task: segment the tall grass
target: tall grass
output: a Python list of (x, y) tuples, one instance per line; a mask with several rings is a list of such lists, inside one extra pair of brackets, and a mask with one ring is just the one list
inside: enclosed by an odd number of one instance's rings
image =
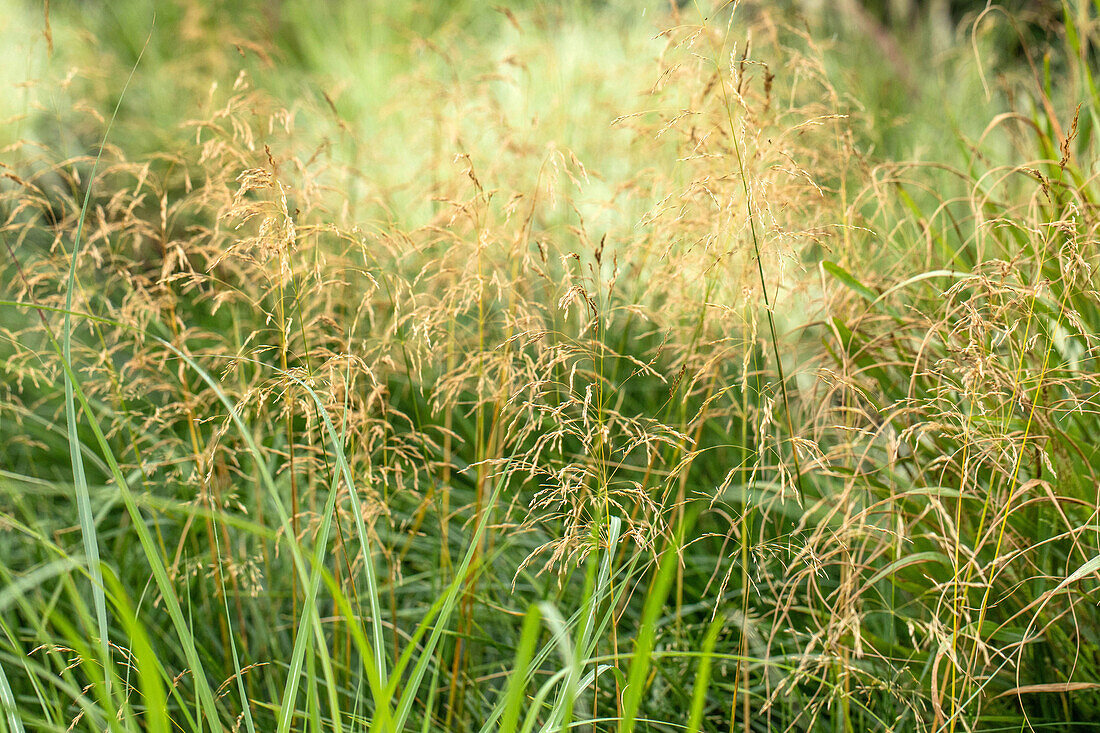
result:
[[(969, 16), (927, 72), (906, 77), (920, 102), (864, 96), (884, 71), (843, 61), (883, 50), (883, 36), (827, 31), (828, 20), (759, 4), (624, 9), (595, 3), (368, 7), (318, 10), (292, 1), (274, 5), (181, 3), (156, 15), (126, 3), (96, 16), (50, 7), (51, 50), (30, 7), (9, 35), (31, 46), (3, 157), (0, 425), (0, 730), (190, 731), (921, 730), (1076, 729), (1097, 717), (1097, 495), (1093, 160), (1097, 103), (1091, 63), (1096, 9), (1067, 5), (1045, 48), (1023, 32), (1022, 58), (996, 58), (994, 41), (1026, 18), (992, 11)], [(895, 58), (916, 65), (922, 40), (908, 39)]]

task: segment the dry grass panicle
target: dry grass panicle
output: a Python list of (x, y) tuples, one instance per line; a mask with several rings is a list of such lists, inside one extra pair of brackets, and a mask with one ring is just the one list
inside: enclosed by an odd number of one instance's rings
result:
[[(273, 729), (341, 710), (353, 724), (411, 713), (428, 728), (475, 730), (507, 706), (492, 702), (526, 636), (517, 623), (534, 601), (552, 633), (531, 667), (558, 676), (530, 717), (554, 728), (575, 711), (628, 719), (631, 663), (653, 663), (645, 714), (673, 718), (696, 703), (675, 679), (704, 679), (698, 727), (800, 729), (972, 729), (1027, 694), (1081, 682), (1041, 671), (1072, 647), (1086, 676), (1100, 668), (1091, 635), (1096, 513), (1097, 307), (1094, 182), (1075, 167), (1072, 124), (1045, 158), (952, 165), (881, 163), (860, 147), (860, 109), (830, 79), (830, 48), (765, 4), (733, 3), (697, 24), (685, 8), (649, 47), (655, 58), (622, 64), (631, 102), (601, 85), (574, 121), (532, 82), (577, 29), (552, 39), (522, 12), (499, 14), (513, 50), (460, 65), (448, 47), (423, 38), (401, 80), (431, 113), (349, 116), (361, 92), (332, 81), (286, 108), (267, 75), (287, 60), (250, 39), (227, 56), (202, 56), (202, 98), (147, 137), (127, 122), (100, 152), (102, 75), (75, 73), (62, 88), (73, 109), (54, 115), (73, 138), (55, 149), (29, 137), (4, 151), (0, 196), (3, 290), (0, 403), (5, 429), (0, 524), (19, 533), (0, 566), (5, 583), (19, 564), (44, 583), (0, 597), (18, 616), (2, 651), (45, 645), (20, 682), (23, 697), (56, 671), (70, 691), (103, 692), (94, 705), (76, 693), (56, 709), (100, 721), (130, 710), (132, 686), (111, 694), (95, 651), (70, 642), (94, 627), (71, 515), (48, 504), (73, 494), (68, 441), (84, 452), (104, 556), (140, 609), (131, 627), (119, 600), (117, 638), (153, 638), (174, 721), (189, 721), (208, 686), (223, 727)], [(60, 337), (70, 284), (74, 293), (73, 369), (88, 405), (73, 436), (67, 433)], [(173, 604), (147, 570), (160, 563), (172, 591), (208, 620), (181, 636), (160, 611)], [(379, 702), (389, 672), (412, 689), (406, 711)], [(304, 706), (272, 700), (302, 670)], [(142, 653), (118, 646), (114, 661), (146, 675)], [(186, 2), (190, 44), (207, 16)], [(553, 68), (562, 86), (584, 80), (583, 68)], [(201, 647), (205, 678), (193, 670), (188, 643)], [(409, 145), (391, 158), (372, 136)]]

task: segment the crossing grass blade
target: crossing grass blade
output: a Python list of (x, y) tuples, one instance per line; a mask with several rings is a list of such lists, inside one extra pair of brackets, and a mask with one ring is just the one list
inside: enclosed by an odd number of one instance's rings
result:
[[(220, 724), (213, 692), (207, 678), (188, 622), (185, 618), (175, 590), (140, 509), (110, 445), (95, 416), (91, 406), (80, 385), (69, 361), (62, 356), (61, 365), (67, 376), (75, 398), (81, 407), (114, 481), (120, 492), (156, 584), (167, 609), (177, 636), (182, 646), (194, 680), (200, 709), (210, 725), (216, 727)], [(62, 355), (61, 345), (50, 335), (51, 342), (58, 355)]]
[[(74, 398), (73, 378), (67, 369), (65, 376), (65, 410), (71, 465), (82, 540), (90, 574), (102, 662), (105, 672), (105, 694), (110, 696), (114, 672), (100, 563), (99, 542), (84, 465), (78, 428), (79, 418)], [(62, 357), (67, 364), (72, 364), (72, 333), (71, 312), (77, 281), (76, 275), (83, 231), (95, 182), (96, 171), (113, 124), (153, 32), (151, 28), (144, 45), (125, 82), (104, 131), (97, 154), (87, 178), (85, 195), (80, 210), (70, 258), (70, 265), (65, 288), (65, 309), (62, 328)]]
[(713, 654), (718, 638), (726, 621), (725, 616), (718, 613), (714, 619), (709, 624), (700, 649), (701, 655), (698, 662), (698, 667), (695, 678), (690, 711), (687, 724), (687, 733), (697, 733), (701, 730), (711, 675), (711, 667), (714, 659)]
[[(477, 553), (477, 549), (489, 523), (492, 512), (486, 509), (482, 514), (470, 539), (468, 549), (456, 570), (452, 582), (418, 625), (407, 649), (413, 649), (417, 638), (422, 637), (430, 626), (431, 632), (423, 646), (417, 650), (419, 656), (410, 673), (403, 692), (395, 707), (394, 728), (397, 732), (403, 730), (421, 683), (433, 658), (433, 654), (468, 579), (472, 562)], [(499, 499), (504, 483), (498, 481), (490, 495), (487, 506), (492, 508)], [(389, 686), (395, 689), (400, 673), (396, 665)]]
[(499, 733), (515, 733), (525, 701), (528, 674), (532, 657), (540, 635), (540, 613), (538, 605), (531, 605), (525, 615), (514, 662), (511, 668), (509, 680), (504, 697), (503, 713), (500, 720)]
[(120, 581), (108, 567), (105, 571), (104, 577), (112, 593), (113, 602), (120, 615), (129, 640), (130, 664), (136, 669), (143, 708), (142, 729), (151, 733), (169, 733), (171, 728), (167, 713), (167, 697), (165, 689), (164, 672), (154, 650), (149, 636), (138, 617)]
[(20, 712), (2, 664), (0, 664), (0, 712), (8, 733), (25, 733)]
[[(94, 419), (89, 419), (90, 425), (134, 521), (140, 539), (187, 655), (196, 671), (200, 701), (209, 720), (217, 720), (213, 696), (205, 677), (198, 674), (203, 668), (167, 575), (166, 569), (141, 518), (141, 513), (105, 437)], [(149, 336), (186, 363), (219, 397), (256, 459), (261, 475), (288, 537), (293, 538), (289, 515), (282, 503), (259, 449), (233, 403), (209, 373), (187, 354), (159, 337)], [(315, 603), (305, 607), (313, 610), (303, 614), (291, 659), (291, 670), (280, 708), (280, 730), (290, 729), (294, 704), (287, 701), (295, 698), (306, 649), (307, 625), (311, 633), (321, 633)], [(309, 567), (308, 585), (311, 598), (315, 600), (321, 577), (320, 555), (325, 545), (319, 542), (315, 549), (314, 561)], [(291, 539), (289, 543), (299, 574), (306, 580), (306, 564), (296, 541)], [(349, 486), (355, 488), (343, 453), (338, 444), (334, 442), (338, 465)], [(334, 475), (324, 523), (326, 541), (336, 495)], [(91, 409), (78, 383), (72, 381), (74, 393), (84, 412), (91, 418)], [(378, 608), (377, 589), (372, 571), (368, 571), (368, 591), (375, 599), (371, 606)], [(288, 375), (313, 396), (323, 410), (319, 398), (306, 384), (292, 375)], [(330, 436), (336, 442), (336, 431), (326, 414), (324, 420)], [(110, 324), (125, 330), (133, 327), (98, 317), (97, 322)], [(72, 369), (67, 360), (62, 361), (67, 374), (72, 375)], [(379, 661), (377, 670), (384, 670), (384, 665)], [(52, 341), (57, 351), (61, 352), (60, 345)], [(27, 307), (20, 303), (7, 303), (14, 306)]]
[(647, 594), (643, 614), (641, 618), (628, 673), (626, 689), (623, 694), (622, 733), (632, 733), (637, 723), (637, 716), (647, 688), (652, 665), (657, 626), (675, 575), (675, 569), (680, 559), (678, 552), (680, 545), (678, 537), (668, 544), (662, 554), (653, 582)]

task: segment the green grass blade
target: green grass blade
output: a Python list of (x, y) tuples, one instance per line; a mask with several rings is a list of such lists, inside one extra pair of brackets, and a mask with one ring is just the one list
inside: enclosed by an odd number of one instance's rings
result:
[(835, 278), (869, 302), (875, 302), (878, 294), (870, 288), (862, 283), (849, 272), (835, 263), (827, 260), (821, 263), (822, 268), (828, 272)]
[(25, 733), (17, 705), (5, 672), (2, 664), (0, 665), (0, 710), (3, 714), (2, 718), (9, 733)]
[[(93, 417), (91, 406), (76, 380), (70, 362), (63, 360), (62, 366), (71, 377), (75, 396), (86, 416), (114, 479), (119, 486), (124, 501), (134, 521), (134, 526), (153, 570), (154, 577), (185, 650), (185, 654), (198, 682), (200, 705), (212, 721), (217, 719), (213, 695), (202, 669), (193, 640), (183, 616), (163, 563), (153, 543), (136, 502), (100, 427)], [(259, 466), (262, 480), (280, 516), (280, 520), (288, 537), (293, 537), (288, 514), (279, 499), (273, 479), (262, 458), (262, 453), (233, 403), (214, 378), (187, 354), (158, 336), (145, 334), (185, 362), (212, 390), (226, 409)], [(331, 438), (336, 439), (336, 432), (318, 395), (303, 382), (290, 374), (285, 374), (311, 395), (321, 410), (324, 423)], [(292, 540), (289, 544), (297, 568), (305, 581), (306, 565), (298, 544)], [(345, 479), (354, 490), (344, 452), (336, 445), (337, 462)], [(98, 322), (107, 323), (132, 332), (137, 329), (106, 319), (90, 317)], [(372, 596), (378, 596), (372, 574), (368, 574)], [(39, 308), (45, 310), (84, 315), (57, 308)], [(1, 304), (25, 307), (29, 304), (5, 301)], [(50, 336), (55, 348), (61, 354), (60, 345)], [(299, 671), (303, 651), (298, 655)], [(325, 515), (331, 525), (331, 512)], [(281, 707), (288, 706), (285, 697)], [(333, 491), (329, 503), (335, 499)], [(376, 599), (371, 606), (377, 606)]]
[(325, 571), (324, 580), (335, 603), (337, 612), (343, 617), (351, 633), (353, 641), (360, 655), (375, 708), (370, 730), (375, 731), (388, 731), (392, 714), (389, 702), (389, 694), (377, 675), (377, 666), (374, 660), (375, 653), (360, 625), (350, 602), (331, 573)]
[(719, 615), (710, 623), (703, 641), (701, 650), (703, 655), (700, 659), (693, 691), (692, 700), (687, 727), (688, 733), (697, 733), (701, 730), (702, 722), (707, 696), (713, 659), (712, 655), (719, 635), (725, 623), (725, 617)]
[(287, 733), (290, 729), (303, 666), (315, 623), (319, 626), (316, 605), (325, 551), (327, 547), (338, 491), (338, 477), (334, 476), (330, 488), (317, 538), (311, 565), (311, 573), (290, 661), (287, 680), (284, 690), (277, 729), (278, 733)]
[[(79, 383), (69, 361), (62, 358), (62, 366), (73, 388), (74, 396), (79, 403), (116, 484), (122, 496), (136, 533), (175, 630), (183, 647), (186, 660), (191, 669), (199, 699), (199, 707), (215, 729), (220, 725), (213, 693), (201, 662), (188, 622), (184, 617), (172, 583), (140, 510), (103, 431), (96, 420), (92, 408)], [(61, 355), (61, 345), (49, 334), (54, 349)]]
[[(409, 715), (419, 686), (431, 662), (433, 653), (461, 593), (472, 561), (487, 526), (492, 512), (487, 510), (483, 512), (476, 529), (469, 541), (469, 547), (460, 565), (456, 570), (454, 579), (448, 589), (441, 598), (439, 615), (435, 622), (430, 636), (420, 651), (420, 656), (410, 674), (409, 680), (397, 706), (394, 727), (397, 731), (402, 731)], [(503, 486), (502, 482), (497, 484), (492, 493), (487, 506), (495, 506)], [(422, 632), (425, 625), (430, 620), (426, 619), (419, 626), (418, 631)], [(391, 680), (391, 688), (396, 680)]]
[(142, 729), (150, 733), (168, 733), (170, 728), (167, 712), (167, 700), (162, 669), (154, 651), (149, 637), (141, 623), (120, 582), (108, 567), (104, 577), (112, 591), (114, 603), (120, 614), (123, 624), (126, 628), (130, 642), (131, 663), (137, 670), (141, 695), (145, 710)]
[[(83, 461), (78, 430), (78, 418), (74, 396), (74, 376), (65, 370), (65, 410), (71, 462), (82, 540), (92, 584), (92, 591), (99, 634), (100, 651), (104, 664), (106, 695), (110, 695), (113, 666), (99, 553), (99, 543)], [(65, 307), (62, 330), (62, 353), (66, 364), (72, 364), (72, 334), (71, 313), (74, 292), (76, 288), (76, 273), (82, 235), (97, 169), (109, 134), (131, 81), (152, 36), (152, 27), (142, 50), (130, 71), (104, 132), (87, 181), (87, 186), (78, 219), (66, 284)]]
[(514, 733), (518, 724), (526, 687), (529, 667), (540, 633), (540, 614), (538, 605), (533, 604), (529, 607), (524, 619), (520, 634), (520, 638), (508, 685), (504, 697), (504, 709), (499, 728), (500, 733)]
[[(231, 659), (238, 693), (241, 700), (244, 722), (248, 733), (256, 733), (255, 725), (252, 715), (250, 702), (247, 694), (235, 636), (232, 630), (232, 617), (229, 607), (228, 594), (223, 577), (219, 576), (221, 581), (222, 608), (224, 612), (226, 621), (230, 628), (229, 638)], [(222, 551), (216, 530), (213, 534), (217, 551), (220, 558)]]
[(620, 729), (622, 733), (631, 733), (635, 729), (637, 713), (640, 708), (652, 663), (652, 654), (655, 644), (656, 626), (675, 575), (675, 569), (679, 561), (678, 551), (681, 544), (678, 537), (667, 547), (659, 563), (657, 573), (647, 597), (628, 674), (627, 685), (623, 695), (623, 721)]

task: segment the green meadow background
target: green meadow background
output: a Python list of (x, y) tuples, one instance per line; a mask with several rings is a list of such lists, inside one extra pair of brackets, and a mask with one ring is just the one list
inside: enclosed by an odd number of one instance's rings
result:
[(397, 1), (9, 0), (0, 26), (0, 732), (643, 731), (1086, 731), (1100, 721), (1100, 419), (1097, 142), (1100, 3), (1084, 0), (823, 2)]

